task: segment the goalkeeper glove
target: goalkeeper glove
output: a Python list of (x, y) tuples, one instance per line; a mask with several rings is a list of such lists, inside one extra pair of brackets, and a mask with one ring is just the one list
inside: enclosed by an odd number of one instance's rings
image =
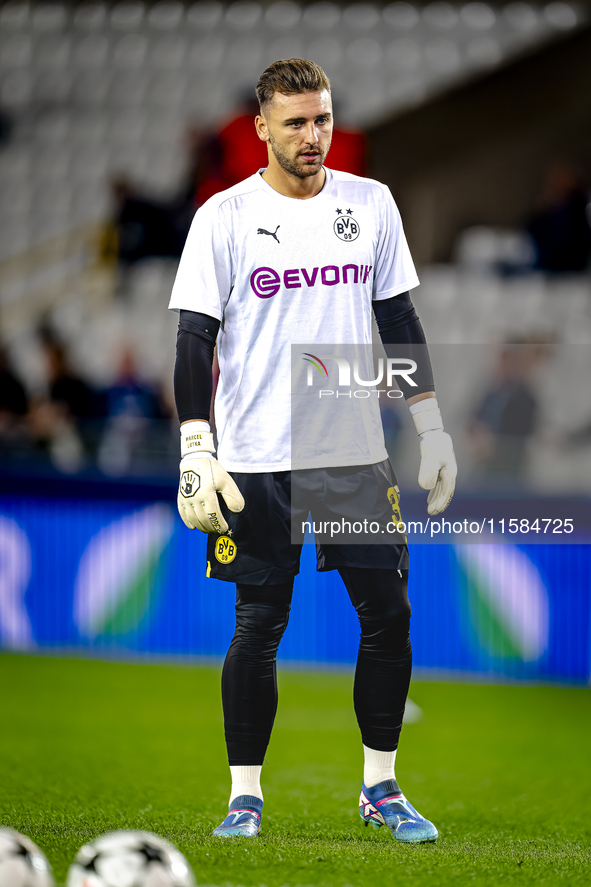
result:
[(234, 480), (214, 457), (213, 435), (209, 430), (209, 425), (204, 422), (197, 421), (185, 423), (181, 427), (181, 447), (180, 480), (177, 500), (179, 513), (186, 526), (190, 529), (197, 529), (207, 533), (227, 533), (228, 525), (221, 511), (217, 493), (221, 493), (228, 508), (235, 513), (244, 510), (244, 500)]
[(418, 479), (419, 484), (422, 488), (430, 491), (428, 497), (428, 513), (434, 516), (444, 511), (453, 497), (457, 473), (457, 466), (451, 438), (444, 430), (438, 403), (435, 398), (426, 398), (412, 405), (410, 409), (420, 440), (420, 450), (421, 460)]

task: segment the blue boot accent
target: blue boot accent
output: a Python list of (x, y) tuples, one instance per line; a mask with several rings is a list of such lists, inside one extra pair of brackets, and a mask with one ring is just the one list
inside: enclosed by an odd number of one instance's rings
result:
[(368, 789), (363, 783), (359, 801), (359, 812), (366, 825), (370, 824), (375, 828), (379, 828), (383, 825), (387, 825), (397, 841), (419, 843), (436, 841), (438, 834), (436, 827), (429, 821), (420, 815), (404, 796), (395, 780), (387, 780)]
[(213, 836), (226, 837), (255, 837), (259, 834), (261, 827), (261, 816), (264, 802), (255, 796), (243, 795), (234, 799), (230, 804), (228, 816), (213, 832)]

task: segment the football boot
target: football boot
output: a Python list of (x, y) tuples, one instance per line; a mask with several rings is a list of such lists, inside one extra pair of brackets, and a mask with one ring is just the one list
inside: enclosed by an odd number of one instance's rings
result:
[(375, 828), (380, 828), (383, 824), (388, 827), (397, 841), (419, 843), (436, 841), (438, 834), (436, 827), (429, 821), (420, 815), (405, 797), (394, 779), (388, 779), (368, 789), (363, 783), (359, 801), (359, 812), (366, 826), (370, 824)]
[(260, 833), (263, 801), (255, 796), (242, 795), (235, 798), (230, 804), (227, 817), (213, 832), (213, 836), (226, 837), (255, 837)]

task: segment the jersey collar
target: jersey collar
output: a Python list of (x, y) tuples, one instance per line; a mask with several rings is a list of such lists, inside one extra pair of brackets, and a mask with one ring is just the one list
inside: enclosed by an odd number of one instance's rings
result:
[(303, 200), (296, 198), (292, 198), (281, 194), (270, 186), (261, 175), (265, 171), (265, 167), (258, 170), (258, 175), (261, 188), (275, 197), (284, 201), (288, 201), (289, 203), (304, 204), (312, 203), (329, 195), (332, 189), (334, 178), (332, 171), (328, 168), (324, 167), (326, 175), (325, 182), (320, 192), (313, 197)]

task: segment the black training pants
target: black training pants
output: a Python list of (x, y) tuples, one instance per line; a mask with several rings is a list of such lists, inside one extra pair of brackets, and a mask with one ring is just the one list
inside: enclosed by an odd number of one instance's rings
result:
[[(411, 611), (407, 593), (408, 571), (341, 567), (339, 571), (359, 618), (361, 632), (354, 687), (354, 706), (364, 745), (377, 750), (391, 751), (397, 748), (411, 673), (412, 658), (409, 631)], [(262, 586), (237, 584), (236, 630), (225, 661), (222, 676), (222, 694), (226, 740), (230, 765), (262, 765), (271, 733), (277, 706), (276, 653), (288, 621), (294, 580), (282, 584)]]

